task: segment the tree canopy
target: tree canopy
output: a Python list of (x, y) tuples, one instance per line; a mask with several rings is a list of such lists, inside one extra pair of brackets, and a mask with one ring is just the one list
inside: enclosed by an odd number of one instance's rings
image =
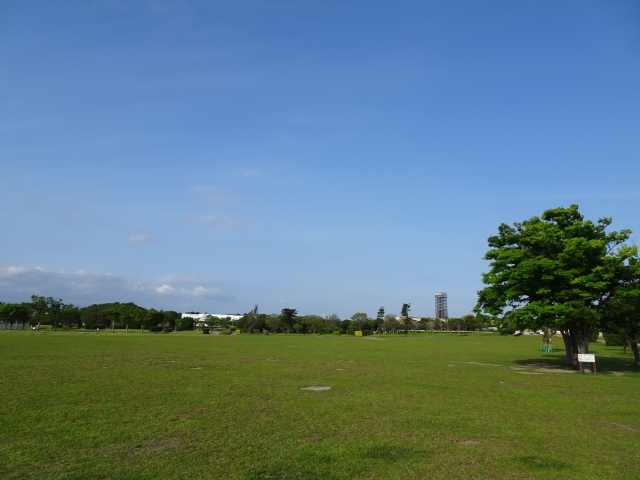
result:
[(534, 217), (510, 226), (503, 223), (498, 229), (498, 234), (487, 239), (490, 249), (483, 258), (490, 261), (490, 270), (481, 277), (487, 286), (479, 292), (475, 311), (494, 315), (505, 314), (511, 322), (519, 328), (532, 328), (551, 327), (562, 331), (565, 343), (574, 363), (577, 353), (588, 353), (588, 344), (593, 331), (601, 325), (603, 315), (615, 292), (628, 261), (637, 254), (636, 248), (623, 245), (632, 233), (628, 230), (607, 232), (611, 218), (601, 218), (596, 223), (584, 219), (575, 205), (546, 210), (541, 217)]

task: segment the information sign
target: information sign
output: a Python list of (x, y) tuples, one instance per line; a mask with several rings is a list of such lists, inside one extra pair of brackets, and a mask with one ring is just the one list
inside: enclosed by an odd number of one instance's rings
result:
[(595, 363), (595, 356), (592, 354), (578, 354), (578, 361), (581, 362), (591, 363)]

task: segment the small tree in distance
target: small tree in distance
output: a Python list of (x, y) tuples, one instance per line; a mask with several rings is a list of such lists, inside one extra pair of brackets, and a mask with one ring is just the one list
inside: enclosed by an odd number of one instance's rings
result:
[(409, 303), (403, 303), (401, 310), (401, 315), (403, 318), (403, 328), (406, 336), (407, 333), (408, 335), (408, 331), (412, 321), (409, 317), (411, 304)]

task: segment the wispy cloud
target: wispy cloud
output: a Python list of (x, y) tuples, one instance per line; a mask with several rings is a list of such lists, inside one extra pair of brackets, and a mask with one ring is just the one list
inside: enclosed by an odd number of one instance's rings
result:
[(223, 188), (212, 186), (197, 186), (192, 188), (193, 191), (198, 193), (203, 194), (203, 199), (207, 201), (216, 202), (222, 201), (230, 199), (230, 198), (225, 192)]
[(243, 169), (245, 170), (240, 170), (240, 175), (244, 176), (245, 177), (250, 177), (250, 178), (254, 177), (258, 177), (262, 175), (262, 171), (255, 169)]
[(171, 275), (156, 277), (130, 277), (105, 273), (99, 273), (82, 270), (72, 272), (48, 270), (40, 267), (12, 266), (0, 269), (0, 301), (16, 302), (27, 301), (32, 294), (51, 296), (79, 305), (117, 301), (122, 302), (132, 301), (143, 306), (157, 306), (176, 309), (176, 304), (186, 306), (197, 306), (200, 300), (226, 302), (233, 298), (214, 286), (217, 282), (207, 277)]
[(231, 229), (242, 225), (242, 222), (231, 218), (225, 215), (211, 214), (202, 214), (200, 215), (191, 215), (186, 218), (187, 223), (196, 224), (212, 224), (218, 229)]
[(149, 244), (154, 242), (154, 238), (149, 234), (145, 233), (139, 233), (132, 235), (127, 239), (128, 243), (140, 245)]

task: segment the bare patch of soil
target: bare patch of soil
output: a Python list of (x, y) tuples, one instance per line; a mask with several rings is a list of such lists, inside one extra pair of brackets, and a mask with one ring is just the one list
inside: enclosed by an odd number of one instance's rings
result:
[(480, 443), (482, 442), (475, 440), (462, 440), (460, 441), (454, 442), (459, 445), (473, 445), (473, 446), (482, 444)]

